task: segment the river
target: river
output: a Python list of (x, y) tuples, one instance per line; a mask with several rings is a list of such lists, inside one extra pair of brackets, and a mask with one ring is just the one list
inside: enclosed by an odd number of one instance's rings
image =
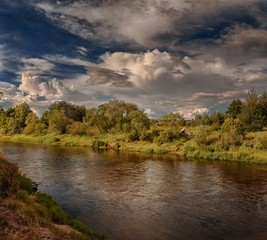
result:
[(113, 240), (221, 240), (267, 240), (267, 166), (241, 164), (229, 162), (203, 161), (194, 160), (188, 161), (164, 157), (152, 159), (152, 156), (132, 153), (107, 151), (101, 152), (83, 148), (70, 148), (54, 146), (31, 145), (8, 143), (0, 143), (0, 147), (10, 161), (18, 164), (22, 172), (39, 184), (39, 190), (49, 194), (70, 214), (80, 219), (87, 225), (99, 233), (103, 233)]

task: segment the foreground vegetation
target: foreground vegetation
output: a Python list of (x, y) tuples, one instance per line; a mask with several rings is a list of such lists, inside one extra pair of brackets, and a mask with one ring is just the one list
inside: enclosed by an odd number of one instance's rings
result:
[(45, 194), (41, 193), (34, 194), (34, 190), (32, 187), (32, 181), (28, 179), (20, 174), (16, 165), (8, 162), (2, 154), (0, 154), (0, 234), (1, 232), (0, 239), (11, 240), (16, 240), (25, 239), (29, 240), (40, 239), (63, 240), (69, 240), (73, 239), (80, 240), (95, 240), (106, 239), (105, 237), (97, 234), (90, 230), (77, 220), (71, 218), (55, 203), (51, 197)]
[(26, 103), (21, 104), (15, 107), (0, 111), (0, 132), (2, 141), (21, 141), (52, 144), (60, 144), (70, 146), (89, 146), (97, 148), (116, 149), (138, 151), (149, 153), (169, 153), (187, 157), (210, 159), (267, 163), (267, 93), (258, 94), (252, 89), (244, 100), (236, 99), (230, 103), (225, 113), (217, 112), (211, 115), (198, 115), (193, 119), (186, 121), (180, 113), (169, 113), (156, 120), (148, 118), (146, 114), (138, 108), (135, 104), (114, 100), (101, 105), (97, 108), (87, 109), (83, 106), (79, 106), (64, 102), (58, 102), (51, 104), (48, 110), (44, 112), (40, 118), (34, 113)]

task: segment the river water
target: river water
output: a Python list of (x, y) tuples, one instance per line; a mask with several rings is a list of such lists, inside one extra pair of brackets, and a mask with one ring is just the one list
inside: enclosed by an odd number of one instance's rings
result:
[(18, 163), (21, 171), (39, 184), (39, 190), (50, 194), (71, 215), (77, 217), (97, 232), (106, 234), (111, 240), (233, 240), (267, 240), (267, 166), (248, 165), (226, 162), (196, 161), (198, 160), (187, 161), (165, 157), (152, 159), (152, 156), (131, 153), (101, 152), (83, 148), (68, 148), (48, 146), (0, 143), (0, 147), (11, 162)]

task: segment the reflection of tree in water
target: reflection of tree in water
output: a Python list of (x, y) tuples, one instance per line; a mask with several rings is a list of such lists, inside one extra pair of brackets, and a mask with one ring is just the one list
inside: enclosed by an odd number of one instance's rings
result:
[[(220, 171), (221, 183), (226, 194), (225, 198), (227, 201), (224, 211), (228, 212), (230, 208), (232, 210), (229, 213), (229, 220), (233, 222), (233, 232), (236, 228), (239, 234), (247, 234), (246, 239), (265, 239), (267, 232), (267, 221), (266, 217), (267, 207), (267, 169), (265, 166), (261, 166), (244, 164), (223, 162), (224, 163), (218, 163), (220, 166)], [(239, 229), (244, 228), (244, 223), (246, 224), (246, 228), (242, 230)]]

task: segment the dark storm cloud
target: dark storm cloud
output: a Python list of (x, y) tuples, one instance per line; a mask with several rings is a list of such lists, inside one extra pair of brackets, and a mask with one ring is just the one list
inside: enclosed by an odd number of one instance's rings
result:
[(249, 55), (262, 58), (267, 57), (267, 30), (249, 29), (236, 29), (236, 31), (235, 31), (226, 38), (225, 45), (227, 49), (230, 53), (246, 55), (246, 54)]
[(139, 104), (149, 112), (157, 114), (169, 111), (179, 111), (191, 116), (193, 112), (205, 112), (219, 110), (233, 98), (242, 97), (245, 92), (253, 86), (256, 90), (266, 89), (267, 41), (267, 2), (263, 0), (158, 0), (37, 0), (1, 0), (0, 5), (0, 90), (4, 91), (7, 101), (17, 102), (26, 100), (43, 109), (45, 100), (56, 100), (60, 99), (90, 102), (95, 106), (99, 103), (111, 99), (121, 99)]
[(116, 87), (133, 87), (134, 85), (133, 83), (129, 81), (129, 77), (126, 75), (120, 74), (113, 71), (112, 70), (100, 67), (90, 67), (89, 73), (90, 77), (90, 78), (89, 82), (94, 85), (103, 84), (110, 84)]

